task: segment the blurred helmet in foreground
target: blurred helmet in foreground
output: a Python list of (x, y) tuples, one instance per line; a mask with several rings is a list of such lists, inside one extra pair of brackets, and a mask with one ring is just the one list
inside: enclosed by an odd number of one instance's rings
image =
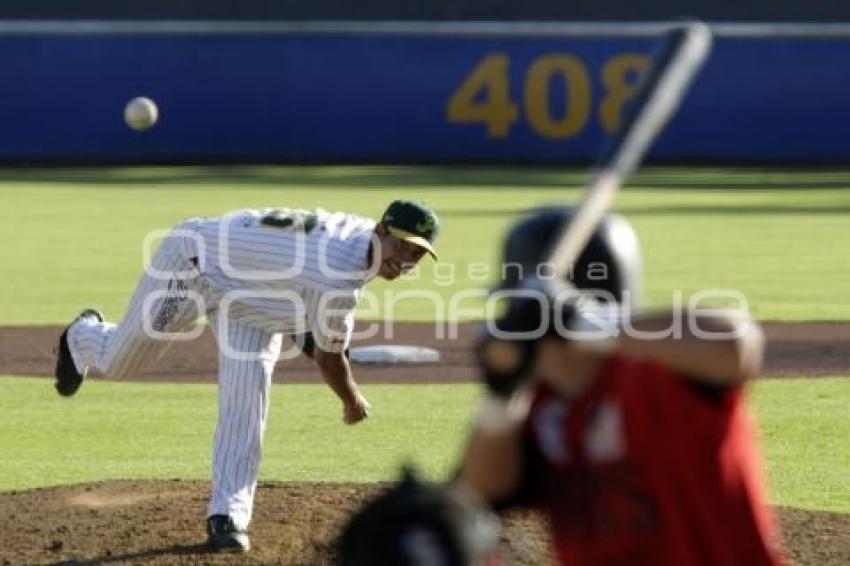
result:
[[(621, 304), (625, 302), (633, 309), (640, 304), (641, 257), (637, 236), (629, 223), (620, 216), (610, 214), (605, 217), (572, 267), (567, 278), (577, 289), (600, 292), (599, 298)], [(514, 288), (522, 286), (523, 281), (550, 276), (552, 271), (546, 261), (563, 229), (571, 222), (575, 214), (575, 209), (570, 207), (548, 207), (530, 211), (519, 219), (509, 231), (504, 244), (501, 269), (501, 288)]]

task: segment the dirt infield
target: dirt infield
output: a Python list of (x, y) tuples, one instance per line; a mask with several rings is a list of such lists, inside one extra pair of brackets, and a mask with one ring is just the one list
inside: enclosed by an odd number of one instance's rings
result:
[[(204, 547), (203, 515), (208, 493), (207, 482), (173, 481), (106, 482), (0, 494), (0, 519), (7, 528), (0, 550), (0, 564), (163, 564), (277, 564), (315, 566), (334, 563), (334, 542), (346, 518), (361, 502), (381, 489), (381, 485), (310, 483), (262, 483), (258, 488), (255, 520), (252, 529), (253, 550), (242, 558), (208, 554)], [(830, 513), (779, 508), (778, 513), (787, 537), (786, 547), (794, 565), (841, 565), (850, 563), (850, 544), (847, 517)], [(503, 543), (504, 553), (515, 565), (539, 565), (548, 563), (548, 541), (535, 515), (509, 515)]]
[[(105, 482), (0, 493), (0, 520), (6, 528), (0, 550), (0, 565), (35, 564), (261, 564), (320, 565), (333, 563), (334, 541), (344, 520), (358, 504), (381, 489), (380, 484), (260, 483), (251, 535), (255, 549), (245, 557), (211, 555), (205, 551), (203, 518), (209, 491), (209, 482), (173, 480)], [(767, 323), (768, 349), (765, 375), (772, 377), (850, 375), (850, 324), (814, 323)], [(436, 338), (433, 324), (398, 324), (391, 339), (373, 338), (357, 345), (384, 343), (424, 345), (440, 349), (442, 363), (417, 366), (361, 367), (356, 370), (359, 381), (404, 383), (460, 382), (475, 380), (470, 348), (477, 330), (470, 325), (460, 326), (457, 339)], [(850, 516), (780, 507), (778, 511), (791, 563), (805, 566), (850, 564)], [(35, 328), (0, 328), (0, 374), (51, 376), (55, 359), (52, 353), (60, 328), (39, 327)], [(137, 377), (142, 380), (212, 382), (216, 373), (216, 348), (209, 333), (198, 340), (173, 346), (161, 359)], [(525, 514), (508, 517), (503, 545), (510, 564), (537, 565), (548, 563), (548, 542), (535, 516)], [(319, 378), (313, 364), (302, 356), (277, 367), (275, 382), (317, 382)]]
[[(356, 371), (357, 379), (364, 382), (405, 383), (466, 382), (476, 380), (470, 347), (477, 333), (477, 327), (469, 324), (459, 326), (452, 338), (451, 329), (443, 327), (440, 335), (433, 324), (397, 323), (392, 327), (380, 326), (376, 337), (360, 341), (355, 345), (369, 345), (386, 343), (428, 346), (440, 350), (442, 359), (439, 363), (414, 366), (370, 366)], [(771, 377), (840, 375), (850, 375), (850, 323), (765, 323), (768, 345), (764, 375)], [(52, 376), (55, 362), (53, 351), (61, 329), (54, 327), (0, 327), (0, 374)], [(150, 380), (208, 382), (216, 380), (217, 350), (210, 332), (206, 333), (198, 339), (173, 345), (162, 358), (141, 373), (137, 378)], [(312, 362), (302, 355), (292, 360), (278, 365), (275, 374), (275, 382), (299, 383), (316, 382), (320, 379)]]

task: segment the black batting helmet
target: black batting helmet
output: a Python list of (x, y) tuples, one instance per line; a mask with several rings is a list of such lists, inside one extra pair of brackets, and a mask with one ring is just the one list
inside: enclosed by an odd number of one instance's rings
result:
[(404, 479), (397, 485), (364, 506), (356, 512), (345, 528), (340, 540), (338, 562), (339, 566), (429, 566), (437, 564), (448, 566), (471, 566), (481, 563), (482, 559), (495, 552), (498, 544), (498, 520), (492, 514), (458, 491), (448, 486), (419, 482), (408, 469)]
[[(615, 215), (607, 215), (596, 230), (586, 247), (572, 267), (567, 278), (578, 289), (601, 292), (601, 299), (607, 298), (621, 304), (625, 301), (633, 308), (639, 301), (641, 260), (637, 237), (629, 223), (622, 217)], [(574, 217), (575, 209), (568, 207), (548, 207), (533, 210), (521, 217), (511, 229), (504, 243), (501, 279), (501, 288), (511, 288), (519, 286), (525, 278), (544, 277), (551, 274), (551, 267), (545, 262), (563, 229)]]

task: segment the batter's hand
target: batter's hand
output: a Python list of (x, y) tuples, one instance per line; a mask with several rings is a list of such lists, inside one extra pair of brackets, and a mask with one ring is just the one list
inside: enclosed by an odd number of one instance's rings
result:
[(576, 309), (577, 292), (572, 286), (564, 282), (546, 282), (535, 279), (528, 279), (509, 296), (504, 314), (480, 338), (475, 350), (484, 383), (488, 390), (497, 397), (508, 398), (528, 379), (534, 360), (538, 339), (554, 334), (558, 328), (571, 328)]
[(367, 400), (361, 393), (357, 392), (353, 401), (344, 404), (343, 420), (346, 424), (351, 425), (355, 424), (367, 418), (371, 408), (369, 403)]

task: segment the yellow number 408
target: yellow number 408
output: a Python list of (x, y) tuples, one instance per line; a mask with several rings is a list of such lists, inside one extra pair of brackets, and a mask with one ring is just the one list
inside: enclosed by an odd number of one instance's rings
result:
[[(590, 117), (592, 105), (591, 80), (586, 67), (578, 57), (564, 53), (543, 55), (535, 60), (526, 73), (524, 88), (525, 115), (532, 130), (546, 139), (568, 139), (581, 133)], [(485, 56), (449, 99), (447, 106), (447, 120), (454, 124), (483, 124), (490, 138), (506, 138), (511, 126), (519, 120), (519, 107), (510, 99), (509, 58), (506, 54), (496, 53)], [(624, 105), (635, 94), (639, 78), (649, 65), (649, 56), (626, 52), (609, 59), (602, 68), (602, 81), (604, 92), (599, 108), (599, 119), (602, 127), (612, 134), (619, 126)], [(560, 76), (566, 86), (563, 109), (553, 113), (550, 88), (552, 79)]]

